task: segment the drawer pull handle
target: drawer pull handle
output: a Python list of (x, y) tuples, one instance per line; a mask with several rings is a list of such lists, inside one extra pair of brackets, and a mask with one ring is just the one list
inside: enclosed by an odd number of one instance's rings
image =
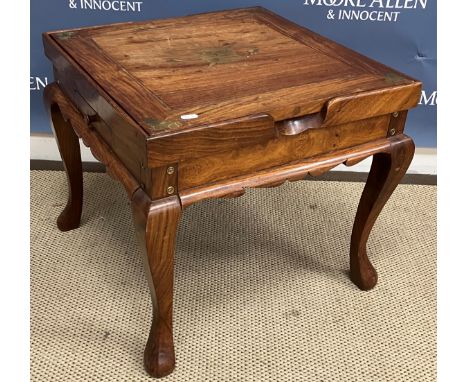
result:
[(286, 135), (290, 136), (299, 134), (307, 130), (319, 128), (322, 126), (324, 119), (322, 112), (315, 113), (305, 116), (282, 121), (277, 123), (277, 127), (278, 131), (281, 135)]

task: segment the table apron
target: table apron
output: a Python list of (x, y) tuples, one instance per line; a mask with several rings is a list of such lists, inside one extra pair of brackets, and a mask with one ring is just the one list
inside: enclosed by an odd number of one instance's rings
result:
[(404, 134), (381, 139), (375, 141), (362, 144), (349, 149), (344, 149), (333, 152), (326, 153), (315, 157), (260, 171), (256, 173), (242, 176), (187, 189), (178, 191), (183, 209), (201, 200), (212, 198), (233, 197), (241, 196), (244, 193), (246, 188), (269, 187), (275, 187), (280, 185), (287, 181), (294, 181), (303, 179), (307, 176), (318, 176), (341, 164), (351, 166), (369, 157), (379, 153), (389, 153), (393, 144), (403, 141), (412, 140)]

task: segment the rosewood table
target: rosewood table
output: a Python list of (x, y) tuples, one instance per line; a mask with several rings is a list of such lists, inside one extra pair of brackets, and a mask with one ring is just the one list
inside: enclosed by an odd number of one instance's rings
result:
[(45, 33), (43, 37), (46, 56), (53, 62), (55, 82), (45, 87), (44, 98), (69, 181), (68, 203), (56, 222), (60, 230), (66, 231), (79, 227), (82, 208), (83, 182), (79, 143), (79, 136), (113, 176), (123, 184), (131, 201), (136, 230), (145, 253), (145, 261), (153, 305), (153, 320), (144, 355), (144, 364), (149, 374), (156, 377), (168, 375), (175, 365), (172, 331), (172, 315), (174, 248), (178, 223), (183, 209), (196, 202), (209, 198), (241, 196), (248, 187), (269, 187), (323, 173), (340, 164), (351, 165), (373, 155), (372, 166), (358, 207), (350, 244), (351, 279), (361, 289), (369, 290), (377, 283), (377, 275), (366, 254), (366, 242), (377, 217), (409, 166), (414, 153), (414, 142), (403, 133), (407, 111), (416, 105), (420, 97), (421, 83), (289, 21), (265, 9), (256, 7), (161, 20), (125, 23)]

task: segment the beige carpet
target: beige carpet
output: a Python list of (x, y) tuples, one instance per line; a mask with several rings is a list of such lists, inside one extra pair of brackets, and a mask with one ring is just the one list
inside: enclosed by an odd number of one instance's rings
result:
[[(250, 190), (242, 198), (207, 201), (186, 209), (178, 233), (175, 276), (174, 333), (177, 361), (176, 370), (164, 381), (314, 381), (321, 382), (436, 381), (436, 186), (400, 185), (377, 221), (369, 241), (369, 255), (380, 275), (378, 287), (369, 292), (360, 292), (347, 278), (349, 240), (354, 216), (363, 183), (305, 181), (286, 184), (279, 188)], [(61, 172), (33, 171), (31, 175), (31, 381), (150, 381), (143, 368), (142, 357), (150, 323), (151, 305), (139, 251), (133, 229), (130, 210), (123, 187), (103, 174), (86, 174), (84, 211), (81, 228), (63, 234), (56, 228), (55, 220), (65, 204), (67, 188), (65, 174)]]

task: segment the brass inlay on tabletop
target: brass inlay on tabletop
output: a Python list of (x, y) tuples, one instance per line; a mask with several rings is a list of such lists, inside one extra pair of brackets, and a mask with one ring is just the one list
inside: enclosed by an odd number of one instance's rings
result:
[(200, 58), (211, 66), (219, 64), (229, 63), (236, 62), (256, 54), (259, 50), (255, 46), (247, 50), (236, 50), (230, 45), (223, 45), (223, 46), (211, 48), (204, 49), (200, 51)]
[(60, 40), (66, 40), (74, 36), (75, 34), (75, 32), (71, 31), (67, 31), (65, 32), (61, 32), (54, 35), (54, 37), (58, 38)]
[(147, 125), (154, 131), (169, 130), (178, 128), (182, 126), (183, 124), (182, 122), (178, 121), (165, 120), (161, 120), (150, 118), (148, 118), (143, 121)]
[(407, 81), (407, 79), (397, 74), (392, 72), (389, 72), (384, 74), (385, 81), (391, 84), (396, 84)]

